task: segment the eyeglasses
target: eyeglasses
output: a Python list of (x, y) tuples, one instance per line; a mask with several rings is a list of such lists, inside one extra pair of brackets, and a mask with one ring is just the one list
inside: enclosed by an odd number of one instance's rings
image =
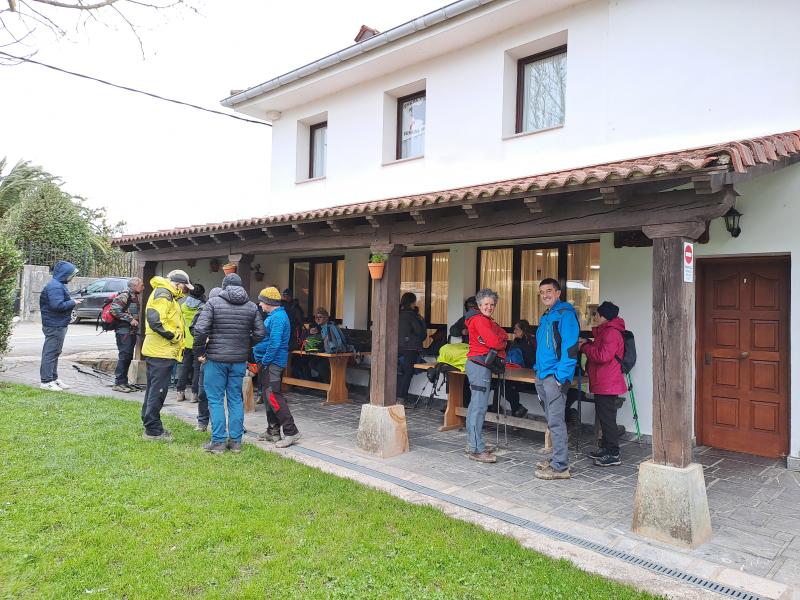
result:
[(322, 320), (326, 318), (322, 315), (315, 315), (314, 319), (317, 320)]

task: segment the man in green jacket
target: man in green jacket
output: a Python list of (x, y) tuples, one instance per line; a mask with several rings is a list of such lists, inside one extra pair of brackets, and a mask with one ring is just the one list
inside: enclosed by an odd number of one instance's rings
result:
[(181, 311), (183, 319), (185, 336), (183, 358), (178, 377), (176, 388), (177, 392), (176, 401), (181, 402), (186, 399), (185, 391), (188, 384), (191, 383), (191, 402), (198, 403), (198, 386), (200, 367), (193, 349), (194, 339), (189, 328), (197, 314), (205, 304), (204, 287), (200, 284), (194, 284), (194, 288), (181, 304)]

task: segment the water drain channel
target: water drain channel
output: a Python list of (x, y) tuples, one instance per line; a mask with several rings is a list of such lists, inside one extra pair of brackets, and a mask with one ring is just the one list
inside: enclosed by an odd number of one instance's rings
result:
[(737, 600), (769, 600), (765, 597), (741, 590), (667, 566), (572, 535), (560, 532), (532, 521), (473, 502), (372, 469), (301, 446), (293, 446), (293, 451), (348, 469), (457, 506), (530, 530), (556, 540), (570, 543), (574, 545), (642, 568)]

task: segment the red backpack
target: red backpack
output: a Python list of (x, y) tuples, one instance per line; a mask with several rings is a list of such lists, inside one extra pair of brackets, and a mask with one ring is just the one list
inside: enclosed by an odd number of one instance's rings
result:
[[(105, 302), (98, 318), (96, 328), (100, 328), (104, 332), (116, 330), (120, 323), (120, 320), (115, 317), (111, 312), (111, 309), (113, 301), (119, 294), (115, 294), (108, 298)], [(130, 293), (126, 292), (120, 292), (123, 293), (127, 293), (128, 295), (124, 310), (127, 310), (131, 301)]]

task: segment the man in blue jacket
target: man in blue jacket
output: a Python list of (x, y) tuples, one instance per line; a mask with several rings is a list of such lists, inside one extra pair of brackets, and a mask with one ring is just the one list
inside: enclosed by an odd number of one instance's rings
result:
[(74, 277), (78, 270), (72, 263), (65, 261), (58, 261), (54, 266), (52, 279), (43, 289), (40, 295), (40, 308), (43, 332), (45, 336), (45, 340), (42, 350), (40, 373), (40, 388), (49, 391), (62, 391), (70, 387), (58, 378), (58, 360), (62, 351), (64, 342), (72, 311), (81, 301), (71, 298), (66, 284)]
[(541, 301), (548, 308), (540, 320), (536, 335), (536, 388), (539, 399), (543, 406), (553, 445), (552, 461), (538, 462), (535, 477), (546, 480), (570, 478), (568, 454), (568, 440), (565, 416), (566, 395), (574, 377), (577, 361), (580, 326), (574, 307), (567, 302), (561, 300), (561, 288), (558, 280), (547, 278), (540, 281), (539, 290)]
[[(288, 447), (300, 440), (300, 435), (286, 401), (281, 392), (282, 375), (288, 361), (289, 346), (292, 329), (290, 318), (281, 304), (281, 293), (276, 287), (267, 287), (260, 292), (258, 298), (260, 307), (266, 314), (264, 322), (266, 337), (254, 347), (253, 352), (256, 362), (261, 365), (260, 374), (267, 412), (268, 429), (257, 437), (261, 440), (275, 442), (277, 447)], [(283, 428), (283, 438), (281, 438), (281, 428)]]

